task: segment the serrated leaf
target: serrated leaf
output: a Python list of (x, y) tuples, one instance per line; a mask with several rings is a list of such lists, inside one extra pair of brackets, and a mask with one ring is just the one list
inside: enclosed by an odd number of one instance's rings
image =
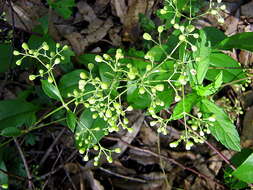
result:
[(250, 51), (253, 51), (253, 32), (241, 32), (243, 33), (238, 33), (229, 37), (226, 38), (217, 45), (216, 48), (224, 50), (229, 50), (234, 48), (238, 49), (242, 49)]
[(210, 52), (211, 54), (210, 46), (210, 42), (207, 41), (206, 35), (201, 29), (200, 32), (200, 42), (199, 40), (196, 44), (197, 48), (197, 51), (193, 53), (193, 56), (196, 60), (198, 57), (199, 61), (196, 61), (196, 67), (195, 65), (196, 73), (197, 73), (196, 77), (198, 84), (202, 84), (203, 81), (205, 77), (208, 70), (209, 65), (210, 63), (209, 58)]
[(42, 88), (44, 92), (47, 96), (56, 100), (61, 100), (61, 95), (59, 91), (54, 85), (50, 83), (46, 80), (41, 80), (42, 86)]
[[(79, 119), (78, 123), (76, 127), (76, 135), (75, 133), (76, 139), (76, 143), (79, 148), (85, 148), (85, 149), (89, 148), (95, 144), (97, 144), (101, 139), (101, 138), (105, 136), (105, 130), (103, 129), (107, 128), (107, 124), (103, 119), (98, 117), (95, 119), (92, 118), (92, 116), (94, 112), (92, 112), (88, 109), (87, 109), (83, 111)], [(89, 144), (85, 143), (86, 140), (89, 140)]]
[(212, 102), (206, 99), (202, 99), (201, 103), (202, 103), (201, 108), (202, 112), (211, 114), (215, 116), (216, 120), (217, 121), (213, 122), (214, 126), (209, 127), (210, 130), (212, 135), (225, 146), (230, 149), (237, 151), (241, 151), (240, 144), (240, 138), (236, 128), (227, 115), (222, 109)]
[(231, 174), (233, 175), (242, 181), (246, 182), (247, 183), (253, 183), (253, 152), (239, 167)]
[(72, 132), (75, 132), (76, 125), (77, 121), (77, 117), (76, 116), (73, 112), (69, 110), (67, 113), (66, 120), (67, 124), (69, 128)]
[(35, 113), (38, 109), (38, 107), (32, 104), (22, 100), (14, 99), (16, 100), (6, 100), (0, 101), (0, 120), (1, 126), (0, 124), (0, 129), (3, 129), (9, 127), (15, 127), (22, 126), (27, 120), (31, 113)]
[(199, 86), (197, 87), (197, 91), (198, 95), (203, 96), (208, 96), (212, 95), (217, 92), (222, 84), (223, 80), (222, 81), (223, 75), (221, 71), (217, 76), (214, 82), (204, 87), (203, 86)]
[(217, 75), (222, 71), (223, 73), (223, 82), (225, 83), (241, 79), (246, 78), (246, 76), (244, 72), (240, 67), (239, 63), (229, 56), (225, 54), (221, 53), (217, 53), (213, 52), (214, 53), (211, 53), (209, 58), (210, 62), (209, 68), (210, 67), (217, 67), (217, 69), (213, 68), (210, 68), (207, 73), (205, 77), (205, 78), (209, 80), (214, 81)]
[(16, 127), (8, 127), (4, 129), (3, 129), (0, 134), (2, 136), (11, 137), (20, 136), (18, 135), (22, 134), (20, 129)]
[(192, 94), (188, 94), (186, 97), (176, 104), (176, 107), (174, 108), (173, 113), (170, 119), (174, 120), (181, 119), (184, 115), (185, 113), (189, 113), (194, 105), (198, 102), (198, 95), (195, 93), (190, 93)]

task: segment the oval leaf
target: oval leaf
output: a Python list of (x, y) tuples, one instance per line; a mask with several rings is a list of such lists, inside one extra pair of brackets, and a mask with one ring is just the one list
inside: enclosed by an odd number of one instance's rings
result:
[(61, 100), (61, 95), (59, 91), (54, 85), (50, 83), (46, 80), (41, 80), (42, 86), (42, 88), (44, 92), (47, 96), (56, 100)]

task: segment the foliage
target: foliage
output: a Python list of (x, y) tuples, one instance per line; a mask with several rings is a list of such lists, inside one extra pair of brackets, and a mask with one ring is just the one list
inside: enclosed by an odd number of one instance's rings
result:
[[(185, 125), (180, 138), (169, 145), (176, 148), (180, 142), (184, 142), (186, 150), (191, 149), (195, 144), (204, 142), (209, 134), (213, 135), (216, 139), (229, 149), (240, 151), (240, 138), (235, 126), (225, 111), (214, 102), (214, 96), (227, 83), (238, 83), (243, 84), (248, 75), (241, 69), (240, 64), (221, 51), (236, 48), (253, 51), (252, 40), (252, 33), (241, 33), (228, 37), (218, 30), (213, 28), (196, 29), (192, 22), (202, 15), (209, 14), (215, 15), (220, 23), (224, 22), (218, 11), (224, 10), (224, 6), (220, 4), (209, 3), (209, 9), (204, 13), (199, 13), (199, 0), (186, 1), (180, 0), (176, 1), (166, 0), (164, 8), (157, 12), (162, 24), (158, 27), (141, 15), (141, 22), (145, 30), (154, 34), (144, 33), (142, 38), (152, 47), (146, 50), (124, 49), (113, 49), (102, 55), (86, 54), (76, 57), (83, 69), (74, 69), (61, 76), (59, 80), (53, 71), (57, 67), (64, 71), (68, 70), (65, 66), (71, 62), (71, 57), (75, 55), (68, 47), (55, 42), (46, 34), (41, 38), (32, 35), (28, 43), (22, 43), (22, 51), (15, 50), (13, 54), (18, 57), (16, 65), (25, 64), (25, 59), (34, 60), (38, 71), (28, 76), (31, 81), (40, 79), (42, 91), (53, 101), (60, 103), (55, 106), (51, 112), (37, 120), (35, 113), (40, 107), (19, 99), (0, 101), (0, 111), (1, 131), (0, 135), (8, 137), (20, 136), (38, 128), (46, 119), (63, 110), (60, 114), (65, 114), (65, 123), (74, 134), (75, 143), (84, 161), (88, 161), (90, 149), (94, 149), (97, 153), (94, 159), (97, 166), (102, 155), (106, 156), (108, 162), (112, 162), (112, 153), (121, 151), (118, 149), (110, 150), (102, 146), (99, 141), (107, 134), (124, 129), (130, 132), (134, 130), (128, 125), (126, 114), (134, 109), (141, 109), (146, 110), (146, 114), (152, 116), (153, 120), (149, 125), (157, 127), (157, 132), (167, 135), (167, 124), (174, 120), (179, 120)], [(70, 0), (63, 1), (54, 1), (48, 0), (49, 5), (65, 18), (71, 15), (70, 8), (74, 6), (74, 1)], [(249, 157), (232, 175), (248, 183), (253, 183), (247, 176), (253, 174), (246, 171), (244, 167), (252, 167), (252, 156)], [(160, 111), (169, 109), (173, 113), (167, 118), (161, 117)], [(0, 168), (6, 170), (4, 162), (0, 162)], [(0, 176), (7, 184), (6, 176)], [(184, 23), (179, 22), (182, 18), (186, 19)], [(32, 117), (33, 121), (27, 122)], [(174, 29), (171, 33), (169, 29)], [(213, 36), (217, 33), (217, 38)]]

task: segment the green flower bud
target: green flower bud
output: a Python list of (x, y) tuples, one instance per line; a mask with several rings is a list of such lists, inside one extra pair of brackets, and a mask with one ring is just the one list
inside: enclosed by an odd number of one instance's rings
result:
[(181, 99), (182, 98), (181, 97), (179, 95), (175, 96), (175, 100), (174, 98), (175, 102), (179, 102)]
[(136, 76), (136, 74), (132, 72), (128, 72), (127, 74), (130, 80), (134, 80)]
[(16, 50), (14, 50), (13, 53), (13, 55), (18, 56), (16, 55), (20, 55), (20, 52)]
[(164, 90), (164, 85), (163, 84), (159, 84), (155, 86), (155, 88), (156, 90), (161, 92), (162, 91)]
[(111, 60), (112, 58), (107, 54), (103, 54), (103, 58), (106, 60)]
[(44, 70), (40, 69), (39, 72), (40, 76), (43, 76), (44, 72)]
[(108, 89), (109, 85), (105, 82), (102, 82), (101, 84), (101, 88), (104, 90)]
[(99, 149), (99, 146), (98, 145), (94, 145), (93, 149), (96, 151), (100, 150)]
[(175, 141), (173, 142), (172, 142), (168, 145), (172, 148), (173, 148), (177, 147), (179, 143), (177, 142), (179, 141)]
[(163, 32), (164, 28), (164, 26), (159, 26), (158, 28), (158, 32), (161, 33)]
[(86, 150), (84, 149), (86, 148), (81, 148), (79, 151), (80, 154), (84, 154)]
[(197, 39), (199, 38), (199, 34), (198, 33), (194, 33), (193, 36), (196, 40)]
[(83, 79), (87, 79), (88, 77), (86, 73), (85, 72), (81, 72), (80, 74), (80, 78)]
[(22, 46), (22, 47), (24, 50), (28, 50), (29, 48), (27, 43), (23, 43)]
[(88, 69), (91, 70), (94, 68), (94, 64), (90, 63), (88, 65)]
[(56, 65), (60, 63), (60, 58), (56, 58), (54, 62), (55, 66)]
[(69, 49), (70, 48), (66, 45), (63, 45), (65, 46), (61, 49), (64, 51)]
[(129, 122), (130, 121), (126, 118), (124, 118), (123, 121), (123, 123), (127, 125)]
[(109, 163), (112, 163), (113, 161), (112, 157), (111, 156), (107, 156), (106, 158)]
[(50, 57), (54, 57), (55, 56), (55, 52), (51, 51), (53, 52), (50, 52)]
[(132, 111), (133, 109), (133, 107), (131, 105), (127, 107), (126, 111)]
[(98, 116), (97, 112), (96, 114), (95, 112), (92, 116), (93, 119), (96, 119)]
[(193, 25), (188, 25), (186, 28), (186, 30), (190, 33), (194, 31), (195, 30), (195, 26)]
[(142, 94), (144, 94), (146, 91), (144, 87), (140, 87), (139, 89), (139, 93)]
[(112, 117), (112, 113), (111, 110), (108, 109), (105, 114), (105, 115), (107, 118), (111, 118)]
[(121, 49), (117, 49), (116, 52), (116, 56), (115, 54), (116, 60), (124, 58), (123, 54)]
[(83, 90), (85, 88), (86, 82), (85, 80), (79, 80), (78, 84), (78, 88), (81, 90)]
[(143, 39), (147, 40), (149, 40), (147, 41), (152, 40), (152, 38), (150, 34), (146, 33), (143, 34)]
[(85, 155), (83, 159), (83, 161), (87, 162), (89, 159), (88, 155)]
[(43, 42), (42, 45), (42, 49), (46, 50), (45, 51), (49, 50), (49, 47), (47, 43), (45, 42)]
[(183, 34), (179, 36), (179, 40), (181, 41), (185, 41), (186, 38), (185, 35), (184, 36)]
[(165, 14), (168, 12), (164, 9), (161, 9), (160, 12), (160, 14), (164, 15)]
[(60, 48), (60, 43), (56, 43), (56, 48)]
[(146, 67), (146, 70), (149, 71), (153, 68), (152, 67), (149, 63)]
[(33, 81), (34, 80), (36, 79), (36, 76), (34, 75), (29, 75), (29, 80)]
[(193, 45), (192, 44), (191, 48), (193, 52), (197, 51), (197, 47)]
[(157, 123), (157, 121), (151, 121), (150, 124), (150, 126), (155, 126)]
[(28, 53), (31, 54), (31, 55), (35, 53), (34, 50), (29, 50)]
[(51, 83), (53, 83), (53, 79), (50, 75), (48, 78), (48, 82)]
[(9, 188), (8, 184), (3, 184), (0, 186), (4, 189), (8, 189)]
[(21, 65), (22, 61), (21, 59), (16, 61), (16, 65), (19, 65), (17, 66)]
[(113, 105), (115, 109), (121, 109), (121, 105), (117, 102), (114, 102)]
[(98, 62), (98, 63), (103, 61), (103, 59), (100, 55), (96, 55), (95, 57), (95, 61)]
[(121, 149), (119, 148), (115, 148), (114, 151), (116, 153), (120, 153), (121, 151)]
[(226, 11), (226, 5), (222, 5), (221, 7), (220, 5), (220, 9), (224, 11), (225, 9)]
[(94, 166), (98, 166), (98, 161), (96, 161), (92, 164), (94, 164)]

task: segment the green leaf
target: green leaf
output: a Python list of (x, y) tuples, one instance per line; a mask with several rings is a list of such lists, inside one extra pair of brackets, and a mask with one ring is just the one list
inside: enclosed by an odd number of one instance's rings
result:
[(80, 73), (83, 72), (87, 73), (87, 77), (88, 75), (88, 74), (85, 70), (81, 69), (79, 69), (68, 73), (62, 76), (59, 82), (59, 88), (61, 95), (65, 98), (67, 98), (68, 93), (73, 93), (74, 89), (78, 89), (78, 85), (80, 78)]
[(231, 174), (233, 175), (242, 181), (246, 182), (247, 183), (253, 183), (253, 152), (239, 167)]
[(138, 86), (134, 85), (134, 81), (130, 81), (128, 82), (129, 86), (127, 92), (127, 102), (131, 105), (132, 105), (134, 109), (144, 109), (150, 106), (151, 101), (151, 97), (150, 96), (147, 92), (145, 94), (141, 94), (140, 95)]
[(189, 94), (183, 99), (178, 103), (176, 105), (173, 111), (173, 114), (172, 114), (170, 119), (174, 120), (181, 119), (184, 115), (184, 113), (189, 113), (192, 109), (192, 108), (198, 101), (198, 95), (196, 93), (192, 93), (190, 94)]
[(223, 73), (223, 82), (226, 83), (236, 80), (246, 78), (246, 76), (244, 72), (240, 67), (239, 63), (229, 56), (225, 54), (221, 53), (217, 53), (213, 52), (214, 53), (211, 53), (209, 58), (210, 62), (210, 67), (215, 67), (209, 69), (205, 78), (209, 80), (214, 81), (217, 75), (222, 71)]
[[(12, 56), (15, 57), (17, 57), (12, 55), (12, 49), (11, 44), (0, 44), (0, 73), (3, 72), (9, 71), (8, 70), (10, 66), (10, 61)], [(15, 60), (13, 60), (14, 65), (15, 64)]]
[(201, 103), (202, 103), (201, 107), (201, 111), (206, 114), (210, 114), (215, 116), (216, 121), (212, 123), (215, 125), (208, 128), (210, 129), (212, 135), (225, 146), (230, 149), (237, 151), (241, 151), (240, 144), (240, 138), (235, 126), (234, 125), (229, 118), (225, 112), (215, 104), (207, 99), (202, 99)]
[(152, 31), (156, 29), (156, 27), (153, 21), (145, 15), (143, 14), (139, 14), (139, 21), (140, 25), (144, 30), (144, 31), (148, 32)]
[(2, 136), (11, 137), (15, 137), (20, 135), (21, 134), (22, 134), (21, 130), (19, 128), (15, 127), (8, 127), (4, 129), (3, 129), (0, 134)]
[[(101, 138), (105, 136), (105, 130), (103, 129), (107, 128), (107, 124), (103, 119), (98, 117), (95, 119), (92, 118), (92, 116), (94, 112), (92, 112), (88, 109), (87, 109), (83, 111), (79, 119), (78, 123), (76, 127), (76, 133), (75, 135), (76, 143), (79, 148), (83, 148), (86, 149), (91, 147), (99, 142)], [(89, 140), (89, 144), (85, 143), (86, 140)]]
[(56, 1), (51, 0), (47, 0), (48, 4), (53, 8), (54, 8), (59, 15), (60, 15), (65, 19), (66, 19), (70, 17), (72, 13), (72, 9), (75, 5), (75, 1), (73, 0), (54, 0)]
[(48, 32), (48, 24), (49, 26), (48, 20), (48, 18), (49, 20), (48, 15), (46, 15), (38, 19), (38, 23), (39, 22), (41, 27), (43, 30), (43, 34), (47, 34)]
[(59, 88), (55, 88), (57, 87), (55, 86), (47, 81), (48, 80), (41, 80), (42, 86), (42, 88), (44, 92), (47, 96), (56, 100), (61, 100), (61, 95), (58, 89)]
[[(232, 174), (234, 170), (228, 166), (225, 168), (224, 175), (224, 180), (227, 186), (231, 189), (242, 189), (248, 187), (248, 184), (240, 180), (233, 176), (232, 175)], [(239, 166), (252, 154), (253, 150), (248, 148), (245, 148), (240, 151), (242, 152), (239, 152), (234, 155), (233, 156), (230, 161), (231, 161), (232, 164), (237, 167)]]
[(206, 35), (201, 29), (200, 32), (200, 41), (196, 43), (197, 49), (197, 51), (193, 53), (193, 57), (196, 59), (197, 57), (199, 60), (200, 61), (196, 61), (196, 68), (197, 76), (196, 74), (197, 81), (199, 85), (202, 84), (203, 81), (205, 77), (208, 70), (209, 65), (210, 63), (209, 58), (210, 52), (211, 54), (210, 48), (210, 44), (207, 40)]
[(68, 111), (67, 113), (66, 120), (68, 126), (71, 131), (74, 132), (76, 127), (77, 120), (76, 116), (72, 111)]
[(169, 107), (174, 100), (174, 90), (171, 88), (165, 87), (164, 91), (160, 92), (157, 93), (157, 97), (160, 98), (158, 99), (164, 102), (164, 106), (156, 106), (155, 109), (155, 113), (157, 113), (164, 109), (170, 108)]
[(214, 82), (204, 87), (202, 86), (198, 86), (197, 89), (197, 94), (200, 96), (207, 96), (212, 95), (218, 91), (222, 84), (223, 80), (222, 81), (223, 75), (221, 71), (217, 76)]
[(146, 53), (146, 56), (154, 58), (152, 59), (157, 62), (161, 62), (166, 56), (166, 54), (165, 53), (168, 48), (168, 46), (166, 45), (162, 45), (162, 47), (157, 45), (153, 47)]
[(32, 104), (22, 100), (14, 99), (16, 100), (6, 100), (0, 101), (0, 120), (1, 126), (0, 124), (0, 129), (3, 129), (9, 127), (15, 127), (22, 126), (30, 116), (31, 113), (35, 113), (38, 109), (38, 107)]
[(213, 47), (220, 43), (220, 42), (226, 38), (226, 36), (223, 32), (218, 29), (214, 27), (206, 27), (200, 30), (203, 30), (205, 32), (207, 39), (207, 41), (210, 41), (211, 45), (211, 47)]
[[(6, 186), (7, 188), (9, 183), (8, 181), (9, 181), (8, 179), (8, 175), (7, 175), (4, 173), (0, 171), (0, 187), (2, 187), (2, 188)], [(5, 170), (3, 171), (7, 171), (7, 170), (4, 160), (2, 159), (2, 155), (0, 158), (0, 169)]]
[(239, 33), (232, 36), (228, 37), (219, 43), (216, 47), (218, 49), (225, 50), (229, 50), (234, 48), (238, 49), (242, 49), (250, 51), (253, 51), (253, 32), (241, 32), (243, 33)]

